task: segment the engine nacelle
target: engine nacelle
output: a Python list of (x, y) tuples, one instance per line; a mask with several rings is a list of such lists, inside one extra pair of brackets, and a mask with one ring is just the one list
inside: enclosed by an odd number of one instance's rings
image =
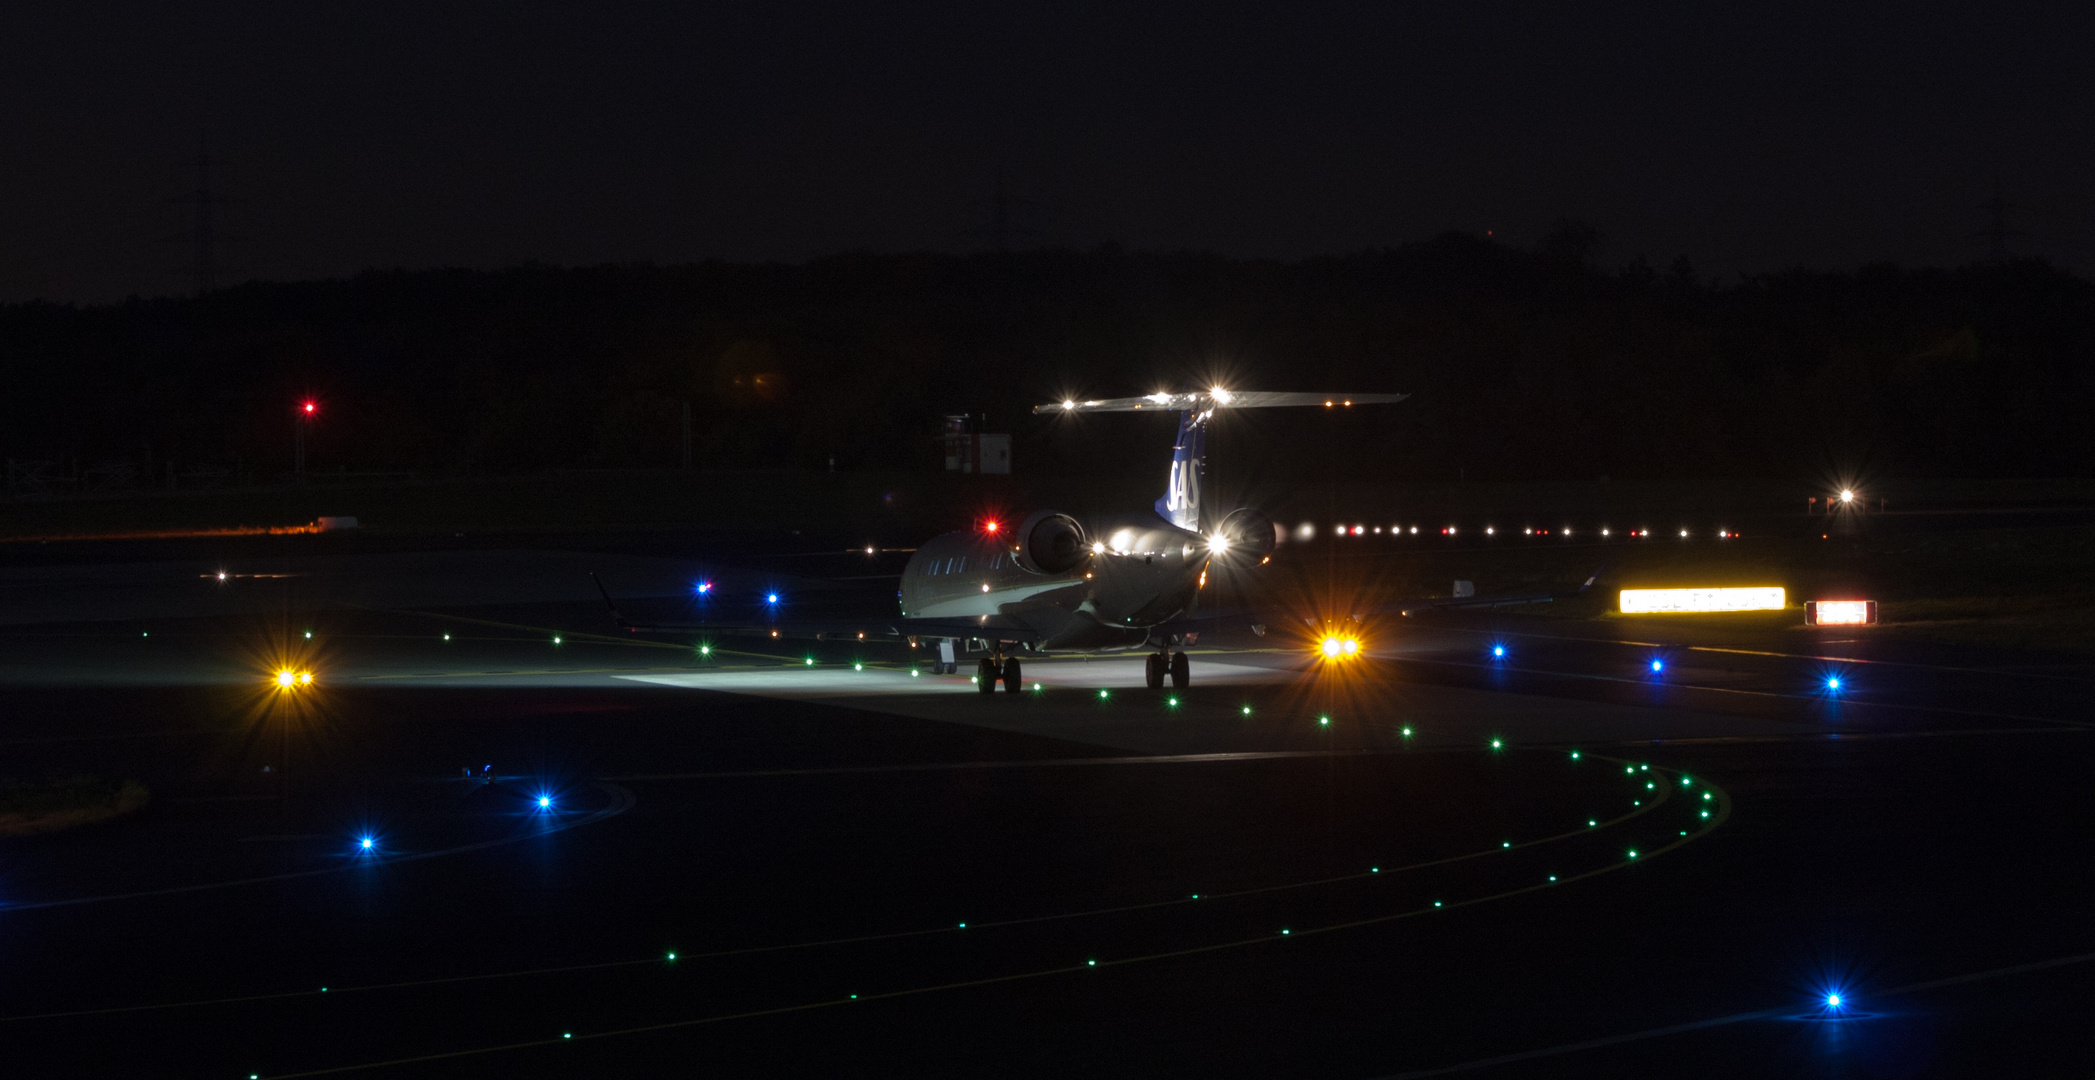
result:
[(1261, 511), (1251, 507), (1242, 507), (1225, 516), (1217, 527), (1216, 533), (1228, 540), (1227, 554), (1238, 555), (1254, 560), (1263, 558), (1271, 554), (1280, 541), (1282, 534), (1280, 527)]
[(1015, 560), (1022, 569), (1035, 574), (1057, 575), (1069, 572), (1081, 564), (1091, 554), (1082, 527), (1072, 516), (1049, 510), (1034, 512), (1024, 520), (1015, 534)]

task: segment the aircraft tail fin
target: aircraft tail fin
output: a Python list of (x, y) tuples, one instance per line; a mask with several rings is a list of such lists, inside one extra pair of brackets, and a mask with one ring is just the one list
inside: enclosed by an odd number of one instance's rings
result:
[(1187, 410), (1180, 413), (1179, 426), (1164, 496), (1156, 501), (1155, 508), (1158, 515), (1181, 529), (1200, 532), (1202, 482), (1206, 420), (1211, 413)]

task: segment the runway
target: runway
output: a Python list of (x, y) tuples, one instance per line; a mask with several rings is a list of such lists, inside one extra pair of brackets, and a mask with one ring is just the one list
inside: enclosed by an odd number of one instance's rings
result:
[[(2095, 973), (2054, 959), (2086, 954), (2083, 883), (2060, 863), (2095, 817), (2066, 778), (2092, 763), (2082, 672), (2042, 658), (1948, 656), (1857, 637), (1835, 646), (1790, 635), (1501, 615), (1417, 620), (1375, 635), (1364, 661), (1338, 670), (1268, 638), (1203, 638), (1187, 691), (1148, 691), (1136, 659), (1027, 659), (1025, 693), (981, 695), (966, 676), (931, 676), (902, 648), (692, 646), (691, 640), (623, 641), (567, 577), (585, 559), (518, 553), (489, 564), (519, 575), (477, 601), (459, 560), (336, 560), (307, 577), (244, 579), (236, 602), (158, 569), (68, 566), (66, 581), (111, 580), (72, 621), (12, 621), (0, 641), (0, 745), (18, 770), (118, 772), (153, 786), (154, 805), (114, 825), (0, 843), (0, 1026), (31, 1075), (148, 1071), (165, 1075), (526, 1075), (819, 1072), (1422, 1075), (1456, 1067), (1494, 1076), (1645, 1073), (1688, 1063), (1705, 1075), (1927, 1075), (2083, 1060), (2067, 1016)], [(310, 664), (316, 689), (294, 709), (267, 689), (276, 662)], [(1812, 1004), (1834, 984), (1862, 1005), (1836, 1029)], [(504, 778), (481, 787), (456, 778), (485, 763)], [(671, 590), (689, 568), (664, 560), (652, 572)]]

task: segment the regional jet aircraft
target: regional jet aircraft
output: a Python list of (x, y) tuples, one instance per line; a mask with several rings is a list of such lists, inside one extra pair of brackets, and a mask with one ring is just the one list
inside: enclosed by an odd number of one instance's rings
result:
[[(1206, 429), (1220, 411), (1249, 408), (1305, 406), (1340, 408), (1403, 401), (1408, 395), (1235, 392), (1221, 389), (1097, 400), (1070, 400), (1034, 408), (1035, 415), (1139, 411), (1177, 413), (1178, 432), (1164, 495), (1146, 510), (1084, 522), (1049, 508), (1033, 512), (1014, 527), (997, 521), (935, 537), (917, 548), (901, 575), (899, 612), (892, 618), (835, 624), (787, 621), (703, 626), (629, 623), (612, 607), (614, 616), (627, 630), (703, 630), (715, 634), (936, 642), (938, 673), (956, 674), (959, 652), (981, 652), (975, 680), (981, 693), (991, 693), (1000, 681), (1009, 693), (1019, 693), (1022, 679), (1020, 653), (1148, 651), (1147, 685), (1185, 688), (1191, 676), (1184, 647), (1197, 633), (1193, 620), (1211, 569), (1257, 566), (1267, 562), (1281, 535), (1269, 517), (1252, 506), (1213, 515), (1202, 503)], [(1472, 600), (1466, 606), (1547, 601), (1548, 596)]]

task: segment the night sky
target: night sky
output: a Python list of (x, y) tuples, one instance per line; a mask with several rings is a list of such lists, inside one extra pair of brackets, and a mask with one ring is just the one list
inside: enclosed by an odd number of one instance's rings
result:
[(2095, 269), (2095, 20), (2088, 7), (1916, 9), (1901, 5), (1358, 5), (1077, 6), (523, 3), (16, 4), (0, 20), (0, 297), (90, 301), (191, 289), (188, 207), (200, 137), (207, 137), (223, 193), (223, 281), (341, 276), (367, 267), (806, 259), (845, 250), (978, 250), (995, 244), (992, 209), (1001, 176), (1012, 247), (1098, 245), (1289, 257), (1393, 245), (1460, 228), (1527, 245), (1564, 217), (1599, 229), (1602, 263), (1687, 256), (1705, 273), (1967, 262), (1990, 254), (1985, 203), (1999, 189), (2009, 203), (2010, 251)]

